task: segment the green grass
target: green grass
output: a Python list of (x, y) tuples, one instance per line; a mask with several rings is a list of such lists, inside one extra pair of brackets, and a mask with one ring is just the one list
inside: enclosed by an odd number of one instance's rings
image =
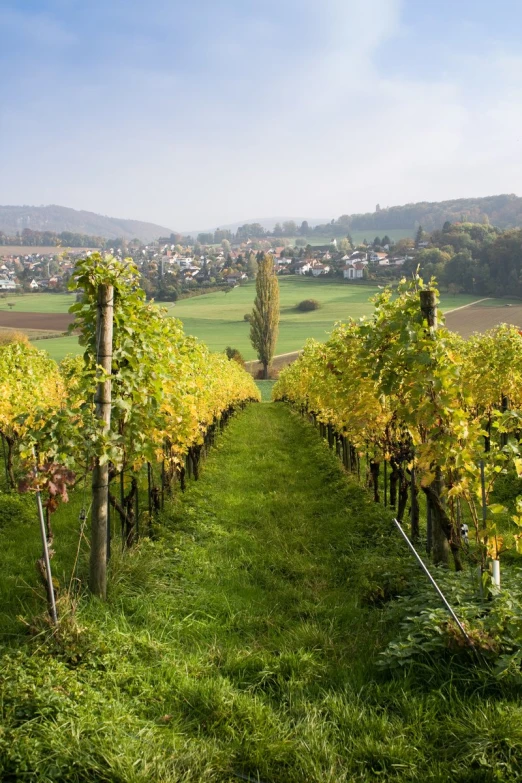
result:
[(276, 381), (270, 380), (257, 380), (256, 384), (261, 392), (262, 402), (270, 402), (272, 394), (272, 389)]
[(77, 336), (68, 335), (66, 336), (38, 340), (33, 343), (35, 347), (41, 350), (46, 350), (52, 358), (58, 362), (62, 360), (67, 354), (77, 354), (82, 352), (82, 348), (79, 344)]
[[(405, 237), (415, 238), (415, 229), (371, 229), (362, 231), (349, 231), (355, 245), (361, 244), (366, 240), (371, 243), (376, 236), (383, 237), (386, 235), (391, 239), (395, 241)], [(328, 245), (334, 237), (326, 235), (321, 236), (315, 235), (305, 237), (307, 243), (313, 246), (322, 245)], [(295, 240), (300, 237), (294, 237), (289, 240), (295, 245)], [(338, 243), (342, 237), (336, 237)]]
[[(276, 353), (281, 354), (301, 349), (308, 337), (325, 342), (335, 323), (349, 317), (358, 318), (371, 313), (373, 305), (368, 300), (380, 290), (376, 286), (354, 284), (340, 280), (316, 279), (305, 276), (289, 276), (280, 278), (281, 318)], [(183, 300), (167, 306), (168, 313), (182, 320), (186, 332), (199, 338), (213, 351), (222, 351), (229, 345), (238, 349), (247, 361), (256, 359), (256, 354), (250, 343), (248, 323), (244, 321), (244, 315), (251, 311), (255, 294), (255, 284), (251, 282), (227, 292), (217, 292)], [(52, 357), (59, 360), (68, 353), (76, 353), (80, 351), (74, 336), (37, 341), (37, 347), (48, 350)], [(68, 295), (35, 294), (36, 304), (42, 308), (39, 312), (51, 312), (52, 307), (64, 306), (61, 312), (66, 311), (72, 300), (62, 301), (60, 297)], [(460, 294), (441, 296), (441, 310), (448, 310), (470, 303), (482, 297)], [(317, 299), (321, 306), (318, 310), (304, 313), (298, 312), (295, 305), (307, 298)], [(488, 306), (505, 304), (504, 300), (493, 300), (483, 303)], [(27, 299), (34, 297), (28, 294)]]
[(70, 307), (75, 301), (75, 293), (43, 293), (9, 294), (4, 298), (0, 298), (0, 311), (3, 310), (9, 311), (8, 302), (16, 302), (12, 312), (51, 313), (67, 313)]
[[(493, 693), (453, 682), (451, 668), (440, 678), (428, 667), (417, 680), (405, 674), (386, 678), (375, 669), (376, 657), (395, 629), (380, 608), (364, 604), (368, 585), (395, 566), (417, 573), (392, 531), (388, 513), (371, 502), (363, 489), (344, 476), (335, 458), (311, 427), (281, 404), (254, 405), (231, 422), (204, 466), (202, 478), (167, 510), (155, 541), (146, 540), (124, 557), (114, 554), (108, 604), (81, 598), (75, 616), (66, 617), (54, 641), (46, 631), (30, 639), (16, 615), (30, 617), (37, 607), (33, 561), (39, 549), (36, 525), (11, 519), (2, 533), (2, 554), (10, 559), (0, 572), (3, 629), (8, 629), (0, 669), (0, 779), (36, 783), (86, 783), (94, 780), (109, 783), (229, 783), (240, 778), (279, 783), (341, 783), (385, 781), (517, 781), (522, 773), (522, 711), (517, 692)], [(55, 524), (58, 573), (72, 563), (78, 527), (78, 498), (71, 512), (63, 505)], [(79, 573), (85, 572), (85, 547)]]
[[(281, 318), (276, 353), (281, 354), (301, 349), (306, 339), (311, 337), (324, 342), (336, 322), (350, 317), (357, 318), (370, 314), (373, 306), (368, 300), (378, 292), (377, 286), (356, 285), (338, 280), (321, 280), (303, 276), (280, 277)], [(256, 355), (249, 342), (249, 326), (243, 319), (244, 314), (251, 311), (255, 294), (255, 286), (253, 282), (226, 293), (221, 292), (181, 301), (170, 307), (169, 312), (182, 320), (187, 333), (197, 336), (213, 350), (222, 350), (228, 345), (238, 348), (246, 360), (255, 359)], [(450, 309), (474, 301), (474, 297), (467, 295), (442, 297), (442, 309)], [(304, 313), (298, 312), (295, 305), (307, 298), (317, 299), (321, 306), (318, 310)]]

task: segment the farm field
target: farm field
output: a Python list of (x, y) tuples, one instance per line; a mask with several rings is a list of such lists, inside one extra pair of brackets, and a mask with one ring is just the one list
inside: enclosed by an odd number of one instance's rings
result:
[[(30, 293), (16, 294), (8, 293), (0, 299), (0, 313), (12, 311), (14, 313), (22, 312), (27, 313), (68, 313), (68, 309), (75, 301), (75, 293), (43, 293)], [(9, 308), (8, 303), (14, 303), (14, 308)]]
[(70, 323), (74, 320), (73, 316), (67, 313), (10, 312), (0, 311), (0, 327), (11, 329), (28, 331), (36, 329), (39, 330), (55, 331), (61, 333), (67, 330)]
[(518, 300), (505, 300), (489, 299), (449, 314), (446, 317), (446, 326), (453, 331), (459, 333), (462, 337), (467, 338), (474, 332), (483, 332), (494, 327), (499, 324), (506, 323), (522, 327), (522, 303)]
[[(357, 230), (348, 232), (352, 238), (355, 245), (361, 244), (365, 239), (369, 242), (372, 242), (376, 236), (382, 237), (388, 235), (392, 240), (396, 241), (403, 238), (409, 237), (413, 238), (415, 235), (415, 229), (369, 229), (361, 231)], [(329, 244), (332, 237), (312, 235), (305, 237), (307, 244), (313, 246)], [(302, 237), (293, 237), (289, 240), (295, 245), (295, 240)], [(342, 238), (337, 236), (337, 241)]]
[[(309, 336), (323, 342), (336, 322), (350, 317), (357, 318), (370, 314), (372, 307), (369, 299), (379, 291), (375, 286), (364, 286), (330, 280), (320, 280), (302, 276), (289, 276), (280, 278), (281, 320), (276, 354), (281, 354), (301, 349)], [(169, 308), (169, 313), (181, 319), (187, 333), (195, 335), (202, 340), (213, 350), (222, 350), (228, 345), (237, 348), (248, 361), (257, 358), (249, 342), (249, 326), (243, 319), (244, 314), (250, 312), (255, 295), (255, 286), (253, 282), (226, 293), (220, 292), (178, 302)], [(445, 297), (442, 302), (443, 310), (468, 304), (477, 298), (467, 295)], [(296, 306), (301, 300), (310, 298), (317, 299), (321, 305), (320, 309), (306, 313), (296, 311)]]
[(46, 350), (53, 359), (58, 362), (68, 355), (75, 355), (82, 352), (82, 348), (79, 344), (77, 336), (72, 335), (67, 335), (54, 338), (50, 338), (40, 339), (35, 342), (35, 346), (41, 350)]
[[(300, 350), (307, 338), (312, 337), (320, 341), (325, 341), (335, 322), (351, 317), (357, 318), (370, 314), (372, 306), (368, 300), (378, 292), (377, 286), (359, 285), (332, 280), (320, 280), (307, 277), (289, 276), (280, 278), (281, 318), (276, 354), (282, 354)], [(199, 338), (215, 351), (221, 351), (229, 345), (239, 349), (247, 361), (257, 357), (249, 342), (249, 326), (244, 320), (244, 314), (250, 313), (255, 295), (255, 286), (253, 282), (226, 292), (217, 292), (166, 304), (167, 313), (182, 320), (186, 332)], [(455, 312), (448, 317), (448, 326), (466, 336), (476, 329), (484, 329), (503, 321), (522, 323), (522, 306), (519, 300), (488, 299), (478, 305)], [(74, 299), (72, 295), (41, 293), (18, 298), (12, 313), (7, 312), (7, 305), (0, 299), (0, 324), (23, 330), (23, 314), (31, 309), (32, 313), (61, 313), (63, 319)], [(75, 337), (68, 336), (38, 341), (38, 347), (49, 351), (57, 361), (67, 353), (74, 353), (80, 350)], [(469, 305), (477, 300), (477, 295), (442, 295), (440, 308), (445, 311)], [(296, 306), (302, 299), (316, 298), (321, 304), (320, 309), (306, 313), (297, 312)], [(32, 328), (62, 329), (62, 321), (44, 320)], [(34, 322), (32, 315), (26, 325)]]

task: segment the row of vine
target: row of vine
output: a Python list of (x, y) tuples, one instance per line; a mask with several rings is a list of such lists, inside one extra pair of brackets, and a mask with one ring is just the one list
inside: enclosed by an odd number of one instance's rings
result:
[[(434, 280), (427, 285), (418, 277), (412, 281), (403, 280), (395, 291), (387, 288), (376, 296), (373, 316), (336, 325), (329, 340), (323, 344), (308, 340), (301, 358), (283, 371), (274, 389), (274, 398), (289, 401), (312, 420), (331, 431), (332, 442), (336, 438), (347, 469), (356, 470), (360, 458), (367, 454), (369, 476), (378, 500), (380, 466), (384, 463), (389, 475), (390, 502), (402, 520), (410, 494), (412, 539), (419, 538), (419, 487), (426, 496), (429, 520), (428, 545), (436, 563), (448, 564), (451, 552), (458, 571), (463, 567), (461, 531), (463, 518), (471, 520), (481, 564), (484, 569), (488, 558), (496, 559), (507, 543), (497, 522), (504, 506), (490, 502), (497, 478), (513, 468), (522, 475), (519, 447), (522, 410), (522, 336), (517, 327), (503, 325), (483, 334), (477, 334), (467, 341), (436, 323), (437, 294)], [(509, 541), (521, 549), (522, 504), (518, 499), (519, 512), (511, 517), (516, 526)]]
[[(94, 254), (77, 263), (70, 287), (79, 294), (71, 310), (76, 315), (72, 329), (79, 332), (83, 355), (65, 358), (58, 366), (47, 354), (24, 342), (15, 342), (0, 348), (0, 432), (4, 449), (6, 481), (13, 488), (44, 491), (48, 538), (52, 541), (51, 516), (61, 498), (67, 500), (67, 486), (86, 480), (96, 464), (109, 464), (109, 504), (120, 517), (124, 544), (131, 545), (136, 535), (136, 499), (141, 471), (147, 465), (149, 481), (149, 505), (159, 506), (158, 478), (161, 474), (161, 492), (179, 478), (183, 487), (186, 468), (197, 478), (201, 454), (212, 440), (216, 429), (236, 410), (260, 396), (252, 377), (224, 354), (212, 353), (196, 339), (185, 335), (181, 323), (147, 301), (139, 285), (139, 273), (132, 261)], [(114, 303), (111, 379), (112, 395), (110, 428), (105, 431), (95, 411), (95, 392), (100, 380), (100, 362), (96, 326), (96, 299), (99, 285), (113, 285)]]

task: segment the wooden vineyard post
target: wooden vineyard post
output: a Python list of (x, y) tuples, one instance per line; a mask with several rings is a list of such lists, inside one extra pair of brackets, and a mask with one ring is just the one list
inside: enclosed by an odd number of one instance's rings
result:
[(431, 329), (436, 330), (438, 325), (436, 294), (434, 290), (423, 290), (419, 292), (422, 315), (427, 321), (428, 327)]
[[(119, 473), (120, 479), (120, 504), (122, 509), (125, 509), (125, 517), (126, 515), (125, 494), (124, 479), (124, 475), (123, 470)], [(122, 552), (125, 547), (125, 536), (126, 520), (123, 515), (121, 518), (121, 528), (122, 548)]]
[(432, 507), (430, 503), (429, 498), (426, 498), (427, 502), (427, 525), (426, 548), (426, 553), (430, 556), (432, 551), (433, 535)]
[(106, 560), (108, 564), (111, 556), (111, 538), (112, 534), (111, 527), (111, 509), (110, 502), (108, 502), (107, 507), (107, 539), (106, 556)]
[(152, 518), (153, 514), (152, 505), (152, 486), (151, 463), (147, 461), (147, 477), (148, 499), (148, 503), (149, 525), (149, 534), (152, 529)]
[[(432, 549), (435, 564), (449, 565), (449, 556), (450, 550), (448, 537), (444, 531), (443, 518), (444, 511), (441, 498), (443, 485), (442, 472), (440, 466), (435, 467), (436, 478), (432, 485), (434, 499), (427, 495), (427, 501), (431, 508), (432, 532)], [(427, 322), (428, 327), (433, 333), (437, 328), (438, 324), (436, 294), (434, 290), (423, 290), (419, 292), (422, 316)]]
[(418, 490), (416, 479), (416, 470), (413, 462), (411, 469), (411, 489), (410, 493), (411, 529), (411, 540), (414, 541), (418, 540), (420, 536), (419, 521), (419, 513)]
[[(506, 395), (502, 395), (501, 402), (501, 409), (504, 414), (509, 409), (509, 400)], [(501, 433), (500, 438), (500, 444), (502, 448), (507, 445), (508, 441), (508, 433)]]
[(138, 539), (140, 534), (139, 523), (139, 470), (136, 478), (135, 497), (135, 538)]
[(10, 484), (9, 480), (9, 476), (7, 462), (7, 458), (5, 444), (5, 440), (3, 434), (1, 436), (2, 444), (3, 456), (5, 472), (6, 482), (6, 488), (9, 488)]
[[(102, 430), (105, 434), (110, 430), (111, 412), (111, 381), (113, 329), (114, 290), (112, 285), (100, 285), (98, 290), (97, 305), (96, 339), (97, 353), (96, 357), (98, 382), (95, 398), (95, 415), (100, 421)], [(89, 587), (90, 591), (102, 599), (106, 599), (107, 549), (107, 537), (109, 494), (109, 465), (108, 461), (101, 465), (97, 456), (92, 479), (92, 512)]]

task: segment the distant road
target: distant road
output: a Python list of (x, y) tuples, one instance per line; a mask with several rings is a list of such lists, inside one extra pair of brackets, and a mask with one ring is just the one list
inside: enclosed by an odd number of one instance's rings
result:
[[(302, 350), (286, 353), (275, 356), (272, 363), (272, 371), (276, 371), (278, 372), (286, 366), (296, 360), (302, 352)], [(245, 362), (245, 369), (255, 377), (263, 368), (262, 363), (257, 360), (254, 360)]]

